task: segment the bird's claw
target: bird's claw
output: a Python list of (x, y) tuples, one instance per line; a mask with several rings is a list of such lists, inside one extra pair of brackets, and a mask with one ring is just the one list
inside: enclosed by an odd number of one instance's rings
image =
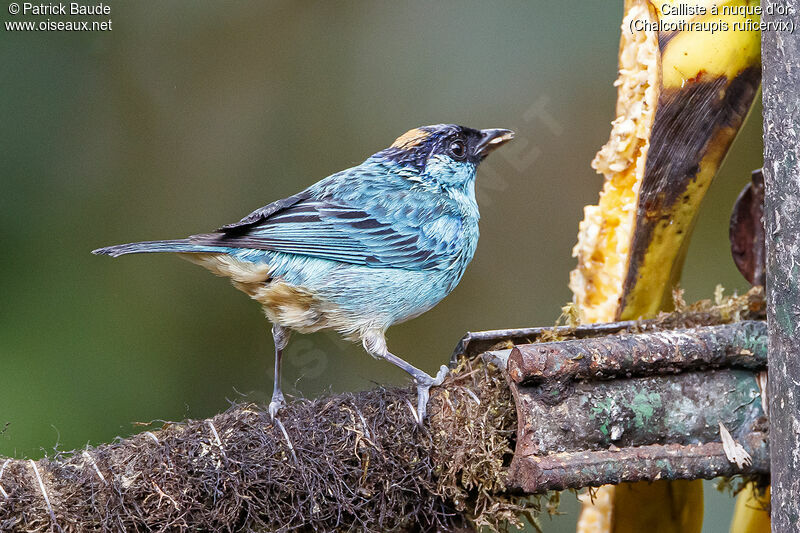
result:
[(442, 384), (445, 378), (449, 372), (449, 368), (445, 365), (441, 365), (439, 371), (434, 379), (433, 386), (438, 386)]
[(285, 404), (285, 400), (283, 395), (280, 391), (272, 396), (271, 402), (269, 403), (268, 410), (272, 420), (275, 420), (275, 416), (279, 411)]
[(420, 427), (426, 417), (427, 405), (429, 398), (429, 391), (431, 387), (438, 386), (442, 384), (449, 370), (447, 366), (442, 365), (435, 377), (430, 376), (424, 373), (414, 378), (417, 384), (418, 402), (416, 419)]

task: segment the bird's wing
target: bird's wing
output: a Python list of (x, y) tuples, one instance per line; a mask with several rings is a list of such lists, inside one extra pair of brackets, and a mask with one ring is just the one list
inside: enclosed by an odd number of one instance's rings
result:
[(304, 191), (280, 200), (271, 203), (254, 211), (237, 222), (225, 225), (216, 231), (226, 233), (243, 233), (252, 227), (263, 221), (275, 213), (281, 210), (292, 206), (305, 199), (309, 198), (311, 194), (308, 190)]
[(305, 192), (272, 204), (256, 211), (238, 223), (223, 227), (218, 232), (190, 237), (192, 243), (268, 250), (297, 254), (367, 266), (424, 270), (448, 268), (458, 250), (462, 227), (461, 217), (449, 204), (432, 202), (429, 196), (409, 190), (397, 190), (377, 195), (338, 197), (329, 195), (321, 197)]

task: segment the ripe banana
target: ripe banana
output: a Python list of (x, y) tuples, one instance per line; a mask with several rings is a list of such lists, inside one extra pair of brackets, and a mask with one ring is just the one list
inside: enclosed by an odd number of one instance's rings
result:
[[(583, 323), (648, 317), (670, 307), (672, 291), (679, 279), (689, 239), (703, 197), (750, 108), (760, 85), (760, 33), (752, 30), (759, 19), (750, 0), (694, 0), (688, 4), (683, 0), (625, 0), (619, 56), (618, 99), (610, 138), (591, 164), (606, 179), (597, 205), (587, 206), (573, 253), (579, 264), (570, 276), (570, 286)], [(579, 533), (678, 532), (700, 531), (702, 526), (702, 487), (699, 482), (663, 482), (601, 488), (600, 506), (585, 502), (578, 528)]]

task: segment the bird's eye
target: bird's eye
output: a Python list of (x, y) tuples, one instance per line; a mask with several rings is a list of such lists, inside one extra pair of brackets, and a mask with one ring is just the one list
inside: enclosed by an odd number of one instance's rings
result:
[(452, 157), (456, 159), (462, 159), (466, 154), (466, 150), (465, 143), (461, 140), (455, 140), (450, 144), (449, 148), (449, 152)]

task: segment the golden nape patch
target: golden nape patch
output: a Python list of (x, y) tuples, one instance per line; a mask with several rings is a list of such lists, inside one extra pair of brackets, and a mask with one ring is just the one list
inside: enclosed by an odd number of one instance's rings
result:
[(397, 138), (391, 146), (392, 148), (407, 149), (417, 146), (427, 139), (430, 135), (430, 132), (417, 128), (415, 128), (405, 133), (401, 136)]

